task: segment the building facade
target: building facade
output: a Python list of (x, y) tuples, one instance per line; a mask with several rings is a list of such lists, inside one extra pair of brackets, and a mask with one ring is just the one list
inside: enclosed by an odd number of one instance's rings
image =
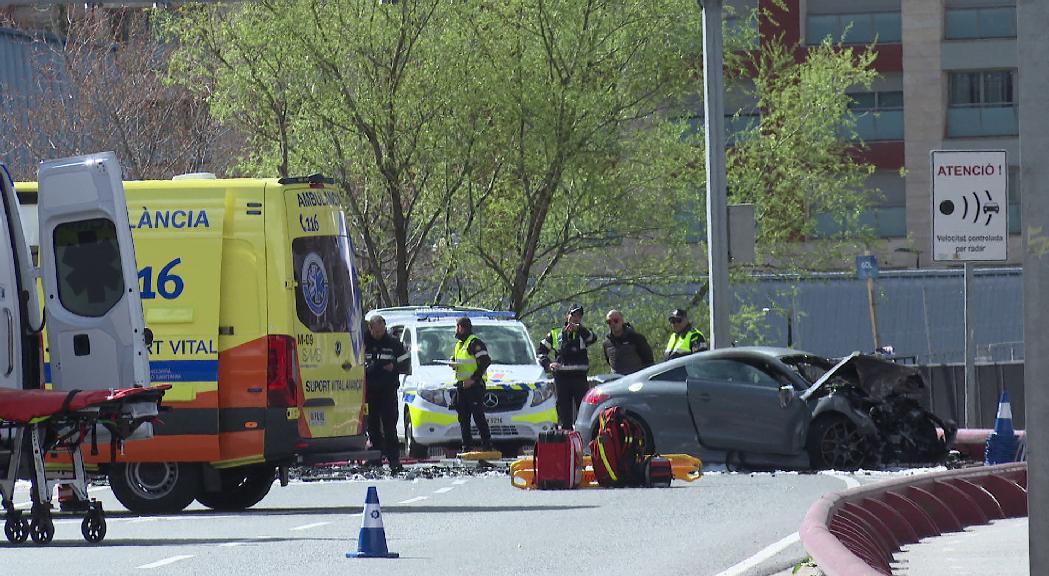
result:
[[(1017, 96), (1018, 69), (1015, 0), (785, 0), (785, 10), (768, 0), (759, 0), (760, 7), (774, 14), (772, 21), (761, 22), (761, 37), (782, 34), (785, 40), (803, 46), (819, 44), (826, 36), (860, 48), (873, 44), (880, 76), (869, 91), (853, 93), (853, 108), (858, 117), (857, 132), (867, 145), (863, 158), (878, 168), (869, 183), (881, 191), (883, 199), (864, 219), (886, 243), (877, 255), (884, 268), (934, 267), (931, 251), (931, 195), (930, 150), (1006, 150), (1010, 165), (1008, 215), (1009, 240), (1007, 264), (1017, 264), (1021, 261), (1019, 175), (1019, 123), (1022, 115)], [(754, 7), (755, 2), (730, 2), (742, 10)]]

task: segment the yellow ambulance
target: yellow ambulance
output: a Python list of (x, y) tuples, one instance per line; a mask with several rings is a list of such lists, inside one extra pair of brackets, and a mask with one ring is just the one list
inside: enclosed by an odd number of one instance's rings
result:
[[(245, 509), (262, 500), (277, 477), (286, 485), (288, 465), (374, 456), (366, 447), (362, 317), (353, 247), (333, 182), (320, 176), (274, 179), (219, 179), (207, 174), (192, 174), (166, 181), (129, 181), (124, 184), (138, 267), (138, 278), (146, 325), (152, 383), (172, 385), (163, 402), (172, 410), (162, 413), (150, 440), (129, 441), (113, 463), (107, 449), (86, 458), (108, 474), (114, 494), (130, 511), (161, 514), (181, 510), (195, 499), (208, 507), (225, 510)], [(19, 183), (15, 187), (23, 204), (34, 204), (37, 183)]]

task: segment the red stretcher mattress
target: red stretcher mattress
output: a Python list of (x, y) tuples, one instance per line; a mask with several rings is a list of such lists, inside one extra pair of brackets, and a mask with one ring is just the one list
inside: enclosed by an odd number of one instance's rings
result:
[(110, 403), (117, 403), (129, 400), (147, 400), (151, 394), (160, 398), (158, 393), (171, 387), (168, 383), (149, 387), (131, 388), (112, 390), (80, 390), (66, 391), (0, 389), (0, 420), (19, 423), (28, 423), (37, 418), (52, 416), (59, 414), (73, 412)]

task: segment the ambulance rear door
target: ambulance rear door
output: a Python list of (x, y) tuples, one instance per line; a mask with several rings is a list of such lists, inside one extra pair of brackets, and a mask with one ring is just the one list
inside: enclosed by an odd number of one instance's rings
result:
[(40, 308), (35, 287), (35, 275), (20, 216), (19, 206), (12, 181), (6, 167), (0, 166), (0, 183), (4, 212), (7, 218), (0, 219), (0, 300), (0, 388), (35, 388), (39, 386), (39, 373), (32, 374), (39, 361), (39, 346), (26, 345), (33, 342), (25, 337), (40, 330), (41, 324)]
[(338, 197), (333, 188), (325, 187), (326, 181), (313, 178), (307, 187), (290, 189), (285, 194), (295, 290), (295, 317), (293, 321), (303, 390), (302, 417), (307, 428), (307, 436), (322, 445), (340, 445), (339, 440), (363, 434), (364, 373), (363, 360), (362, 317), (353, 248)]
[(137, 267), (121, 177), (121, 168), (114, 154), (105, 153), (48, 161), (41, 164), (38, 171), (39, 191), (38, 204), (41, 264), (45, 299), (45, 315), (53, 386), (55, 390), (123, 388), (149, 384), (149, 367), (141, 302), (137, 284)]

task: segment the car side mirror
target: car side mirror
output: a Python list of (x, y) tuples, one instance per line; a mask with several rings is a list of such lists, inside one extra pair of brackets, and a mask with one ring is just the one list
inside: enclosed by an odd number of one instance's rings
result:
[(782, 409), (789, 406), (795, 397), (795, 393), (793, 387), (789, 385), (784, 385), (779, 387), (778, 392), (779, 403)]

